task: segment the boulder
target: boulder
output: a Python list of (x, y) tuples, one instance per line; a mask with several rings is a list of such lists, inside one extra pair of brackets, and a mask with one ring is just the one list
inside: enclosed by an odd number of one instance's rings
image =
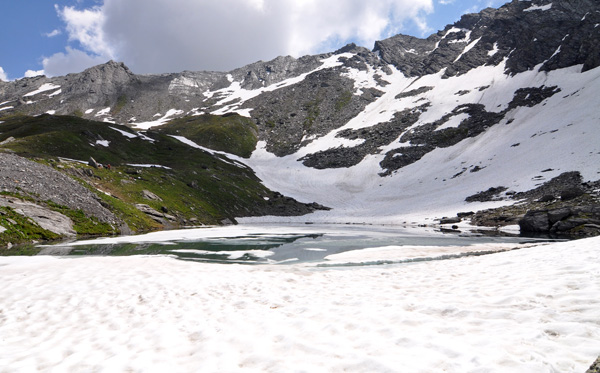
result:
[(69, 237), (75, 237), (76, 233), (74, 229), (72, 220), (68, 217), (58, 212), (49, 209), (45, 207), (34, 203), (11, 197), (0, 197), (0, 206), (4, 206), (9, 207), (19, 214), (29, 218), (42, 228), (62, 236)]
[(567, 207), (563, 207), (565, 208), (561, 208), (550, 210), (548, 212), (548, 218), (550, 226), (552, 226), (558, 222), (568, 217), (572, 214), (571, 208)]
[(545, 233), (561, 235), (582, 236), (594, 236), (600, 234), (600, 205), (588, 205), (586, 206), (579, 206), (556, 208), (558, 209), (528, 211), (524, 217), (519, 222), (520, 229), (521, 233)]
[(162, 201), (162, 198), (153, 193), (148, 190), (143, 190), (142, 192), (142, 196), (146, 199), (151, 200)]
[(454, 224), (459, 223), (463, 220), (459, 217), (453, 217), (447, 218), (449, 217), (445, 217), (440, 219), (440, 224)]
[(584, 194), (586, 192), (580, 187), (572, 187), (561, 191), (560, 195), (561, 199), (561, 200), (566, 201), (574, 199)]
[(519, 221), (520, 230), (522, 233), (531, 232), (548, 232), (550, 228), (550, 225), (548, 217), (548, 210), (543, 210), (541, 211), (531, 211), (527, 212), (525, 216)]
[(99, 165), (96, 160), (92, 157), (90, 157), (88, 161), (88, 165), (91, 167), (95, 168), (99, 168)]

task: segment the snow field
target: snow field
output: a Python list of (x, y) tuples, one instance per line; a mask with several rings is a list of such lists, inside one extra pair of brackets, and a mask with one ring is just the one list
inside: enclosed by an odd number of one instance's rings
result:
[[(267, 152), (261, 142), (250, 159), (243, 161), (252, 167), (267, 187), (304, 202), (315, 201), (334, 209), (328, 212), (317, 212), (308, 217), (286, 218), (291, 221), (382, 223), (424, 222), (427, 218), (453, 215), (461, 211), (478, 210), (502, 205), (506, 202), (468, 204), (463, 200), (468, 196), (491, 187), (504, 186), (517, 192), (528, 190), (564, 172), (578, 170), (586, 180), (598, 180), (600, 159), (600, 128), (596, 102), (600, 94), (600, 68), (581, 73), (581, 65), (550, 72), (530, 71), (510, 77), (504, 74), (504, 65), (479, 67), (462, 76), (444, 79), (438, 74), (423, 77), (415, 81), (406, 78), (399, 72), (385, 77), (390, 83), (382, 96), (344, 126), (316, 139), (292, 155), (278, 158)], [(339, 146), (353, 146), (360, 142), (335, 138), (338, 132), (347, 128), (365, 128), (390, 119), (395, 112), (422, 105), (422, 97), (432, 104), (412, 128), (435, 121), (459, 105), (466, 103), (481, 103), (490, 111), (505, 110), (518, 87), (559, 86), (562, 90), (535, 107), (519, 107), (509, 112), (503, 121), (474, 138), (468, 138), (449, 148), (441, 148), (429, 153), (418, 161), (395, 172), (392, 176), (382, 178), (377, 174), (382, 171), (379, 164), (386, 152), (400, 146), (411, 146), (397, 141), (382, 148), (380, 154), (368, 156), (359, 164), (350, 168), (318, 170), (303, 166), (298, 160), (304, 155)], [(434, 88), (417, 96), (395, 100), (397, 93), (428, 86)], [(457, 125), (460, 113), (441, 126), (448, 127)], [(274, 218), (262, 217), (243, 221), (270, 221)], [(467, 94), (455, 95), (460, 89), (469, 90)], [(481, 169), (477, 172), (471, 172), (476, 165)]]
[(533, 247), (479, 257), (401, 265), (342, 268), (317, 268), (313, 266), (249, 266), (191, 263), (164, 257), (115, 257), (63, 259), (52, 257), (0, 257), (0, 280), (4, 286), (0, 294), (0, 370), (4, 372), (61, 371), (229, 371), (279, 372), (283, 371), (418, 372), (444, 371), (451, 372), (583, 372), (600, 353), (600, 325), (597, 317), (600, 310), (600, 238)]

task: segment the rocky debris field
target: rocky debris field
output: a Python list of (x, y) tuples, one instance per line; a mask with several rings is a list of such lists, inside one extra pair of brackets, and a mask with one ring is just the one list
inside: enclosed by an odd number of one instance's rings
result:
[(89, 217), (94, 217), (103, 223), (118, 224), (118, 218), (101, 204), (98, 197), (79, 183), (48, 166), (34, 162), (16, 155), (5, 153), (0, 153), (0, 192), (11, 194), (23, 195), (37, 201), (51, 201), (59, 205), (65, 206), (73, 210), (81, 210)]
[(514, 204), (498, 208), (466, 213), (459, 213), (457, 217), (441, 219), (440, 224), (455, 224), (466, 218), (470, 219), (471, 224), (478, 226), (497, 227), (519, 224), (521, 234), (532, 235), (550, 235), (576, 237), (596, 236), (600, 234), (600, 180), (593, 182), (583, 182), (580, 172), (566, 172), (533, 189), (525, 192), (515, 193), (502, 186), (492, 187), (487, 190), (468, 197), (467, 202), (499, 201), (503, 199), (514, 200)]

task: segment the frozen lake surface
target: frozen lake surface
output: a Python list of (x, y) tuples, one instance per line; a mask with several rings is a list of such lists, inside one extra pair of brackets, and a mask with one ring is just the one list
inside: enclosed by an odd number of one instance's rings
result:
[(8, 372), (68, 371), (73, 372), (114, 371), (155, 372), (171, 371), (336, 372), (584, 372), (600, 353), (600, 237), (568, 242), (533, 242), (527, 239), (446, 234), (429, 229), (364, 226), (241, 226), (157, 232), (145, 235), (99, 239), (43, 248), (43, 253), (80, 255), (0, 257), (0, 370)]
[(520, 244), (540, 241), (529, 238), (494, 234), (453, 231), (442, 231), (432, 228), (366, 225), (310, 225), (306, 224), (262, 225), (246, 225), (200, 228), (157, 232), (141, 235), (77, 241), (44, 247), (40, 254), (51, 255), (169, 255), (182, 259), (206, 262), (267, 264), (320, 262), (324, 265), (335, 264), (382, 264), (399, 263), (410, 260), (444, 257), (451, 258), (462, 255), (470, 255), (474, 252), (500, 251), (516, 247)]

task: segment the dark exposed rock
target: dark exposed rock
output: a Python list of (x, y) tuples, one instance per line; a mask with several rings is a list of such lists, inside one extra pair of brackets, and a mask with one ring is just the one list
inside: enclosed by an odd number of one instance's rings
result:
[(459, 217), (443, 217), (445, 218), (441, 218), (439, 221), (440, 224), (454, 224), (459, 223), (463, 220)]
[(417, 161), (431, 151), (435, 149), (435, 147), (430, 145), (420, 145), (422, 146), (400, 147), (388, 152), (385, 157), (380, 163), (381, 167), (386, 170), (379, 175), (386, 176), (391, 175), (392, 171), (396, 170), (413, 163)]
[(467, 202), (485, 202), (499, 200), (500, 198), (500, 194), (508, 189), (508, 188), (500, 186), (501, 187), (492, 187), (485, 191), (483, 191), (467, 197), (465, 200)]
[(354, 147), (341, 147), (330, 149), (305, 156), (301, 159), (304, 165), (318, 169), (329, 168), (351, 167), (359, 163), (369, 154), (377, 152), (380, 147), (388, 144), (398, 137), (404, 130), (416, 122), (419, 117), (421, 108), (415, 109), (408, 109), (395, 114), (393, 121), (381, 123), (371, 127), (357, 130), (350, 130), (340, 131), (336, 136), (352, 140), (361, 139), (365, 141), (361, 144)]
[(519, 222), (520, 229), (522, 233), (549, 233), (559, 235), (584, 236), (593, 235), (600, 235), (600, 205), (583, 206), (565, 207), (557, 209), (529, 211)]
[[(566, 172), (527, 192), (514, 193), (506, 192), (507, 198), (517, 200), (516, 204), (477, 212), (471, 219), (471, 224), (485, 226), (501, 226), (518, 224), (522, 220), (525, 227), (524, 234), (529, 234), (533, 232), (547, 234), (557, 234), (576, 237), (597, 234), (597, 228), (593, 220), (584, 222), (575, 220), (581, 218), (589, 218), (593, 206), (597, 206), (600, 202), (600, 181), (582, 183), (581, 175), (577, 172)], [(570, 200), (563, 200), (557, 198), (564, 189), (573, 188), (585, 191), (584, 193)], [(528, 214), (527, 219), (523, 219)]]
[(555, 197), (552, 195), (545, 195), (543, 196), (536, 201), (538, 202), (550, 202), (555, 200)]
[(585, 373), (600, 373), (600, 358), (599, 356)]
[(175, 216), (167, 214), (166, 211), (159, 212), (148, 205), (144, 204), (136, 204), (135, 207), (140, 211), (147, 215), (155, 221), (168, 227), (177, 221), (177, 219)]
[[(434, 149), (452, 146), (467, 138), (478, 136), (489, 128), (499, 123), (509, 111), (519, 106), (527, 106), (533, 103), (538, 103), (558, 92), (555, 87), (547, 88), (542, 87), (538, 88), (530, 88), (516, 92), (510, 107), (500, 112), (488, 112), (482, 104), (466, 104), (457, 106), (453, 111), (445, 115), (439, 120), (433, 123), (425, 124), (405, 133), (399, 141), (403, 143), (410, 142), (413, 146), (394, 149), (388, 152), (380, 165), (385, 171), (380, 175), (385, 176), (389, 175), (394, 171), (417, 161)], [(447, 128), (438, 130), (438, 128), (455, 116), (462, 114), (468, 114), (467, 118), (462, 120), (458, 127)], [(481, 168), (475, 168), (470, 172), (477, 172)]]
[[(313, 135), (323, 135), (341, 126), (362, 111), (366, 105), (381, 95), (377, 89), (364, 89), (361, 95), (354, 94), (354, 81), (340, 75), (338, 70), (326, 69), (309, 74), (303, 81), (293, 86), (282, 88), (274, 92), (267, 92), (254, 99), (249, 100), (244, 106), (255, 109), (252, 112), (259, 130), (259, 139), (267, 139), (267, 150), (279, 156), (290, 154), (299, 149), (306, 137)], [(321, 84), (327, 82), (326, 87)]]
[[(594, 26), (600, 23), (600, 14), (589, 11), (600, 6), (593, 0), (576, 1), (568, 0), (553, 1), (550, 9), (543, 11), (525, 11), (533, 5), (529, 2), (515, 0), (497, 9), (487, 8), (476, 14), (466, 14), (456, 23), (425, 39), (420, 39), (403, 35), (398, 35), (385, 40), (376, 42), (374, 50), (379, 53), (384, 61), (394, 65), (407, 76), (420, 76), (437, 72), (446, 67), (446, 77), (464, 73), (475, 67), (486, 65), (496, 65), (506, 58), (509, 73), (514, 74), (531, 69), (543, 63), (542, 69), (548, 70), (583, 64), (585, 71), (600, 65), (600, 50), (597, 42), (600, 30)], [(476, 42), (468, 52), (461, 55), (467, 45)], [(463, 30), (470, 30), (469, 39)], [(495, 48), (496, 53), (488, 53)], [(556, 52), (560, 46), (560, 54)], [(541, 3), (548, 4), (549, 0)]]
[(532, 107), (539, 104), (546, 99), (561, 91), (557, 86), (549, 87), (542, 86), (540, 87), (536, 87), (522, 88), (515, 91), (514, 96), (508, 107), (509, 110), (519, 107)]
[(584, 194), (585, 192), (584, 188), (578, 187), (570, 187), (563, 189), (560, 194), (560, 196), (561, 200), (566, 201), (576, 198)]
[(523, 232), (532, 232), (536, 233), (541, 232), (549, 232), (551, 226), (549, 220), (548, 215), (548, 211), (529, 211), (524, 218), (519, 221), (520, 231)]
[[(234, 70), (230, 72), (234, 80), (243, 81), (242, 86), (245, 89), (256, 89), (278, 83), (286, 79), (311, 71), (321, 64), (320, 60), (324, 55), (318, 56), (305, 56), (298, 59), (288, 56), (281, 56), (267, 62), (260, 61)], [(225, 86), (229, 85), (227, 82)]]
[(424, 93), (433, 89), (435, 87), (427, 86), (423, 86), (416, 89), (411, 90), (403, 92), (399, 94), (394, 98), (399, 99), (400, 99), (408, 97), (412, 97)]
[(565, 172), (536, 188), (526, 192), (517, 193), (512, 197), (517, 200), (526, 199), (539, 199), (543, 198), (549, 200), (550, 196), (557, 198), (565, 191), (573, 189), (582, 189), (582, 177), (580, 173), (576, 171), (571, 172)]

